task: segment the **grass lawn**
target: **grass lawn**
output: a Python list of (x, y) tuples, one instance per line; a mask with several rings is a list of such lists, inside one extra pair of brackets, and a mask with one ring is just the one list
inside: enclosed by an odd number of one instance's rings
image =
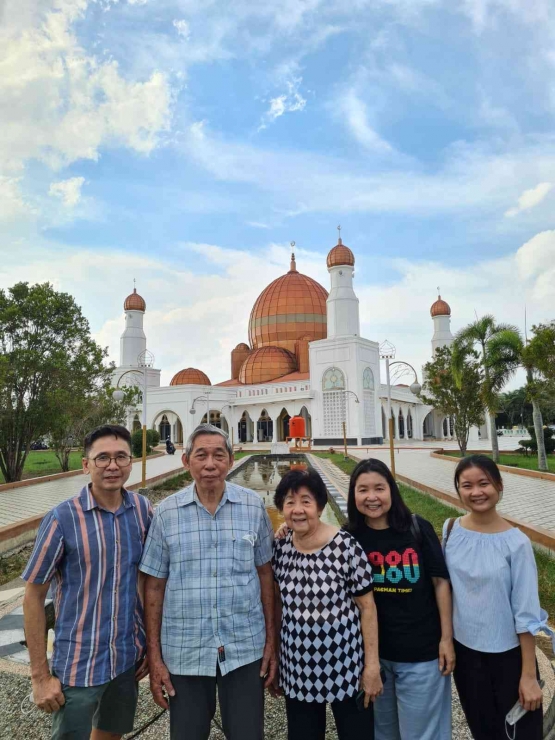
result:
[[(437, 534), (441, 538), (443, 524), (447, 518), (461, 516), (460, 512), (446, 504), (414, 489), (400, 483), (399, 488), (404, 500), (413, 513), (417, 513), (432, 524)], [(539, 590), (541, 605), (549, 613), (551, 621), (555, 621), (555, 559), (542, 551), (534, 550), (538, 572)], [(337, 465), (343, 472), (350, 474), (357, 464), (352, 460), (345, 461), (343, 454), (313, 453), (317, 456), (329, 459)], [(522, 457), (515, 454), (516, 459)]]
[[(538, 462), (537, 455), (535, 454), (527, 456), (523, 454), (516, 453), (512, 454), (505, 454), (501, 453), (500, 458), (500, 464), (538, 471)], [(553, 455), (548, 455), (547, 460), (550, 472), (555, 473), (555, 456)], [(446, 453), (451, 456), (457, 457), (461, 457), (461, 453), (454, 450)]]
[[(52, 450), (44, 451), (31, 451), (28, 455), (25, 464), (22, 479), (26, 479), (31, 478), (54, 474), (62, 472), (60, 464)], [(82, 455), (80, 451), (75, 451), (70, 454), (70, 470), (79, 470), (83, 466), (81, 465)], [(0, 483), (5, 483), (4, 477), (0, 471)]]

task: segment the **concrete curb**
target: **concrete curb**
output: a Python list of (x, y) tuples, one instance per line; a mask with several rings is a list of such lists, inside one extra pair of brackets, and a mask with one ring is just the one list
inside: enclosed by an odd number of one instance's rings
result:
[[(538, 471), (521, 468), (500, 464), (497, 465), (501, 471), (526, 477), (541, 479), (555, 482), (555, 474), (550, 472)], [(433, 458), (451, 461), (454, 462), (460, 462), (461, 458), (453, 456), (448, 454), (444, 454), (443, 448), (438, 448), (438, 450), (431, 452), (430, 455)], [(467, 450), (467, 454), (484, 454), (484, 451), (477, 451)]]

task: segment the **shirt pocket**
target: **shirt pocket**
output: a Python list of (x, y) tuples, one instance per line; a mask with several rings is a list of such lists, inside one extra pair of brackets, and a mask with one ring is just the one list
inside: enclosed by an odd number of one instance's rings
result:
[(254, 552), (257, 536), (255, 532), (248, 530), (235, 530), (232, 540), (232, 556), (231, 571), (234, 576), (248, 577), (252, 574), (255, 566), (254, 561)]

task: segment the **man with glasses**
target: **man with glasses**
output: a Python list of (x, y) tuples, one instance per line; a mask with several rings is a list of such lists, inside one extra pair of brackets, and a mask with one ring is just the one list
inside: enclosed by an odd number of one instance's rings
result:
[[(42, 521), (31, 557), (22, 576), (27, 582), (24, 601), (25, 634), (30, 656), (33, 698), (39, 708), (53, 715), (52, 740), (116, 740), (133, 729), (138, 692), (137, 682), (148, 673), (143, 618), (142, 577), (137, 570), (153, 512), (148, 500), (124, 488), (132, 468), (131, 439), (128, 429), (118, 425), (105, 425), (90, 432), (85, 438), (83, 469), (92, 479), (78, 495), (56, 506)], [(46, 658), (44, 602), (52, 579), (55, 584), (54, 604), (56, 613), (55, 642), (51, 672)]]

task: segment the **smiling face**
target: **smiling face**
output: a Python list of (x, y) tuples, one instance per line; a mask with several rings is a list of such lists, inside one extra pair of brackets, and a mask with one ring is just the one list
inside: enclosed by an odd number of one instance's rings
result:
[(322, 510), (318, 506), (315, 496), (305, 487), (300, 487), (297, 492), (289, 491), (284, 500), (283, 505), (283, 513), (287, 526), (296, 533), (301, 534), (308, 534), (314, 531), (319, 526)]
[(495, 486), (485, 472), (480, 467), (470, 467), (463, 471), (459, 478), (459, 495), (464, 505), (471, 511), (478, 513), (485, 513), (495, 508), (500, 498), (500, 492)]
[[(132, 459), (125, 465), (119, 467), (114, 458), (118, 457), (125, 458), (131, 458), (131, 450), (129, 445), (125, 440), (111, 436), (106, 436), (95, 440), (90, 449), (87, 457), (83, 459), (83, 471), (91, 475), (92, 488), (93, 492), (102, 492), (108, 494), (118, 492), (124, 486), (130, 475), (132, 467)], [(108, 466), (103, 468), (95, 464), (95, 460), (107, 456), (112, 458)]]
[(357, 510), (364, 515), (367, 524), (372, 527), (379, 528), (388, 526), (387, 517), (392, 504), (390, 487), (387, 481), (383, 476), (376, 472), (366, 472), (359, 475), (356, 481), (355, 488), (355, 502)]

